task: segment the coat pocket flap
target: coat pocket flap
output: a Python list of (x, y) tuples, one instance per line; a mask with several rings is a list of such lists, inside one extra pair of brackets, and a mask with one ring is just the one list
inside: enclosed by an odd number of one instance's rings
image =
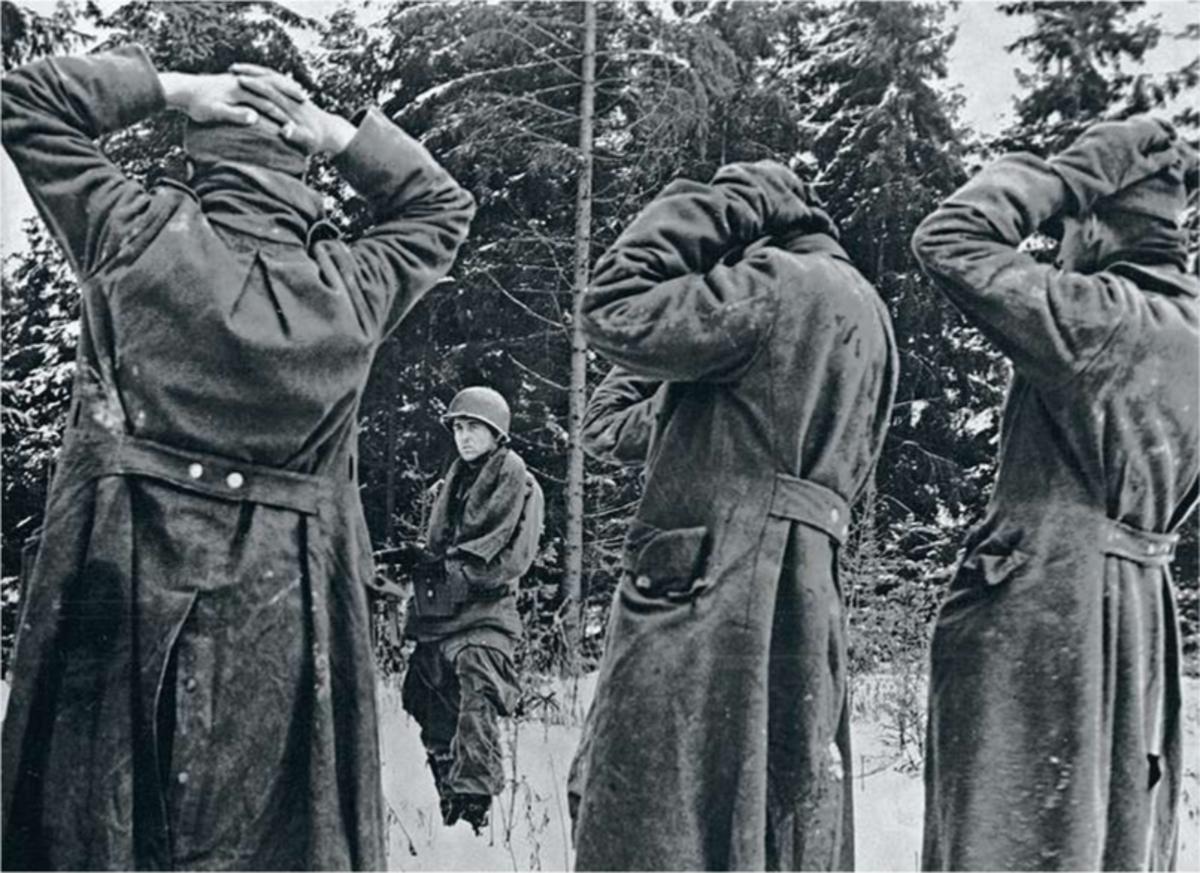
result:
[(1029, 558), (1028, 553), (1014, 549), (1003, 554), (983, 553), (978, 553), (970, 557), (964, 564), (964, 569), (978, 574), (986, 585), (991, 586), (1001, 584), (1011, 577)]
[(693, 579), (702, 575), (707, 541), (707, 528), (702, 526), (661, 531), (656, 531), (637, 551), (631, 550), (626, 554), (626, 569), (638, 577), (644, 576), (654, 579)]

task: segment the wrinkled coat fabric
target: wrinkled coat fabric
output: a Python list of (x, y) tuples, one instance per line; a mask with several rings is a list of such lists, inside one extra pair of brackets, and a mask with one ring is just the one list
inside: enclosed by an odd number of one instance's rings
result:
[(584, 328), (592, 345), (621, 366), (593, 396), (587, 429), (591, 451), (646, 464), (645, 491), (625, 543), (625, 572), (615, 597), (595, 697), (571, 774), (578, 869), (829, 869), (853, 866), (844, 622), (835, 561), (851, 502), (869, 477), (887, 426), (897, 370), (890, 322), (882, 302), (835, 241), (829, 219), (806, 206), (798, 180), (778, 164), (725, 167), (710, 184), (677, 181), (643, 211), (599, 262), (584, 302)]
[(1180, 643), (1169, 564), (1177, 530), (1196, 500), (1199, 452), (1197, 280), (1175, 268), (1113, 263), (1092, 274), (1059, 271), (1015, 250), (1022, 239), (1065, 206), (1070, 195), (1045, 161), (1022, 154), (1008, 157), (987, 168), (926, 219), (913, 239), (916, 253), (953, 302), (1013, 361), (1015, 372), (1003, 417), (998, 477), (985, 519), (969, 537), (961, 564), (938, 617), (932, 647), (924, 865), (931, 869), (1161, 869), (1174, 865), (1180, 780)]
[(595, 457), (630, 465), (639, 465), (645, 463), (653, 437), (655, 421), (665, 392), (662, 380), (642, 378), (618, 365), (613, 367), (593, 392), (586, 405), (582, 428), (583, 441), (589, 453)]
[[(455, 520), (454, 530), (450, 529), (449, 506), (460, 476), (465, 475), (466, 463), (459, 458), (453, 462), (431, 511), (428, 535), (429, 548), (435, 552), (474, 558), (485, 565), (492, 561), (511, 541), (519, 526), (527, 494), (532, 486), (524, 461), (517, 453), (504, 446), (494, 450), (484, 461), (467, 492), (460, 517)], [(511, 581), (507, 576), (497, 581)]]
[(145, 190), (108, 161), (93, 140), (164, 108), (156, 73), (139, 48), (92, 56), (41, 61), (4, 76), (3, 145), (81, 280), (82, 315), (73, 406), (47, 505), (43, 542), (22, 607), (3, 742), (3, 864), (47, 868), (371, 868), (385, 865), (372, 659), (363, 584), (372, 577), (370, 547), (355, 483), (356, 415), (369, 365), (383, 337), (451, 264), (473, 214), (471, 198), (411, 139), (373, 110), (334, 164), (374, 209), (376, 224), (354, 243), (308, 234), (320, 218), (320, 197), (295, 179), (258, 167), (231, 164), (212, 168), (203, 194), (172, 184)]

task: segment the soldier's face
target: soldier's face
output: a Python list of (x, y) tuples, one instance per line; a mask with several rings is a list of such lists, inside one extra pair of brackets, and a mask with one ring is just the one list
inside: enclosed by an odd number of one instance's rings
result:
[(453, 434), (456, 446), (461, 458), (466, 461), (472, 461), (492, 451), (497, 446), (497, 439), (495, 434), (489, 426), (473, 419), (457, 418), (452, 421)]

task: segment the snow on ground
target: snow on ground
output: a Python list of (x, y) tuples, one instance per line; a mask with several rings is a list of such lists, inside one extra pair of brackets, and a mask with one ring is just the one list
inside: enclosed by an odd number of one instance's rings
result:
[[(381, 685), (380, 698), (384, 793), (388, 803), (389, 865), (392, 870), (570, 870), (571, 860), (565, 781), (594, 684), (594, 674), (579, 681), (572, 706), (570, 685), (547, 686), (561, 706), (541, 718), (528, 718), (506, 729), (506, 770), (517, 778), (493, 808), (491, 827), (478, 837), (464, 822), (447, 829), (441, 824), (436, 795), (415, 724), (402, 710), (397, 686)], [(920, 709), (897, 701), (923, 701), (923, 690), (904, 679), (876, 676), (856, 680), (853, 734), (856, 852), (858, 870), (907, 871), (919, 869), (924, 791), (920, 774)], [(1200, 870), (1200, 679), (1185, 679), (1186, 725), (1180, 870)]]
[(438, 801), (416, 723), (402, 710), (398, 684), (382, 684), (379, 696), (384, 793), (387, 806), (389, 870), (569, 870), (571, 862), (566, 780), (595, 678), (589, 676), (579, 680), (574, 707), (571, 703), (571, 687), (561, 682), (554, 690), (559, 709), (546, 708), (539, 717), (506, 722), (504, 740), (509, 786), (493, 805), (490, 827), (476, 837), (468, 824), (461, 822), (447, 829), (441, 822)]

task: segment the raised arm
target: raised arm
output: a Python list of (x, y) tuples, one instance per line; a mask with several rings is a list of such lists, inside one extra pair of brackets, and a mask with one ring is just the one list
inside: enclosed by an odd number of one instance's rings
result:
[(1164, 166), (1166, 137), (1161, 126), (1135, 127), (1126, 122), (1108, 150), (1084, 141), (1050, 162), (1028, 154), (1013, 154), (995, 161), (962, 187), (921, 223), (913, 238), (914, 254), (952, 302), (1029, 377), (1048, 385), (1062, 384), (1088, 368), (1120, 329), (1145, 303), (1135, 285), (1108, 271), (1089, 274), (1066, 271), (1039, 262), (1017, 247), (1051, 217), (1089, 213), (1096, 202)]
[(734, 164), (721, 169), (709, 185), (683, 180), (671, 184), (640, 214), (596, 264), (592, 284), (583, 300), (583, 328), (590, 343), (607, 357), (640, 375), (668, 381), (725, 380), (736, 378), (753, 359), (774, 318), (776, 284), (766, 257), (733, 259), (754, 241), (802, 224), (809, 216), (803, 184), (780, 164), (765, 161), (753, 164)]
[(76, 273), (85, 279), (121, 248), (120, 234), (134, 225), (130, 220), (148, 207), (149, 195), (106, 157), (94, 140), (145, 118), (166, 107), (165, 95), (151, 62), (139, 47), (130, 46), (95, 56), (46, 58), (7, 73), (0, 84), (3, 95), (3, 143), (42, 218), (63, 249)]
[(164, 108), (178, 109), (197, 122), (256, 123), (261, 113), (274, 118), (273, 106), (243, 89), (234, 75), (196, 75), (156, 71), (143, 49), (133, 44), (92, 56), (45, 58), (8, 73), (0, 84), (3, 95), (2, 141), (39, 212), (81, 278), (92, 276), (134, 236), (151, 228), (156, 199), (112, 163), (95, 142), (99, 137), (136, 123)]
[(421, 297), (452, 267), (460, 244), (465, 240), (474, 211), (474, 199), (434, 160), (425, 148), (374, 108), (363, 116), (355, 136), (334, 161), (337, 170), (369, 202), (375, 222), (350, 248), (356, 280), (373, 320), (379, 325), (380, 336), (386, 336)]
[(645, 463), (650, 446), (659, 396), (663, 388), (663, 382), (638, 376), (617, 365), (612, 368), (590, 396), (585, 410), (582, 431), (582, 443), (585, 450), (597, 459), (632, 465)]
[(280, 126), (280, 136), (306, 151), (332, 154), (334, 165), (350, 185), (366, 199), (375, 222), (349, 246), (328, 241), (314, 246), (314, 255), (329, 282), (346, 283), (363, 320), (382, 338), (388, 334), (428, 289), (450, 269), (474, 214), (474, 199), (433, 158), (425, 148), (374, 108), (359, 114), (354, 123), (315, 105), (296, 82), (276, 71), (253, 64), (233, 64), (230, 69), (243, 89), (257, 98)]

